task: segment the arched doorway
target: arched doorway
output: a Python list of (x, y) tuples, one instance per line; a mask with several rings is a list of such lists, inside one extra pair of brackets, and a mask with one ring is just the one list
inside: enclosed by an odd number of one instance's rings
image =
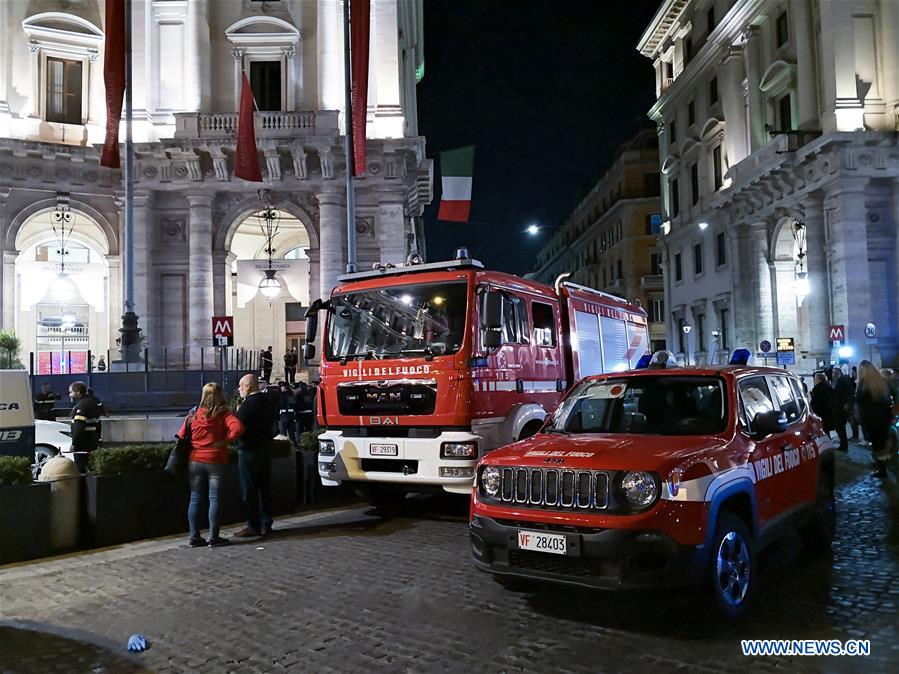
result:
[(796, 365), (800, 364), (803, 352), (808, 352), (810, 343), (808, 311), (804, 301), (809, 292), (806, 261), (807, 249), (804, 224), (793, 218), (784, 218), (775, 226), (772, 250), (772, 269), (776, 299), (775, 318), (776, 337), (793, 337), (796, 351)]
[(264, 278), (269, 258), (267, 225), (260, 212), (253, 211), (240, 218), (226, 244), (228, 255), (231, 285), (226, 291), (230, 313), (234, 315), (235, 346), (255, 352), (272, 345), (275, 359), (274, 377), (282, 371), (284, 353), (292, 347), (299, 347), (302, 337), (302, 317), (310, 299), (310, 276), (311, 266), (308, 252), (314, 246), (309, 225), (287, 209), (275, 208), (271, 242), (272, 265), (275, 270), (274, 278), (279, 283), (279, 292), (271, 298), (260, 292), (260, 284)]
[(30, 216), (16, 232), (15, 246), (19, 253), (15, 262), (15, 329), (22, 342), (22, 357), (27, 360), (34, 353), (34, 369), (37, 374), (79, 373), (88, 371), (88, 353), (94, 356), (105, 355), (110, 347), (110, 326), (109, 247), (105, 232), (92, 218), (75, 209), (47, 209)]

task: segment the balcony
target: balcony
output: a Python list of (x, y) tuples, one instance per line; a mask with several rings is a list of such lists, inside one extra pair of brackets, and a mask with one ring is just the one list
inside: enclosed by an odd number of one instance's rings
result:
[(657, 290), (663, 288), (663, 276), (659, 274), (657, 275), (646, 275), (641, 277), (640, 284), (642, 288), (650, 290)]
[[(256, 138), (291, 138), (301, 136), (338, 134), (338, 111), (270, 111), (253, 113)], [(236, 139), (239, 113), (233, 112), (226, 113), (175, 113), (176, 125), (174, 138), (179, 139), (204, 139), (215, 140)]]

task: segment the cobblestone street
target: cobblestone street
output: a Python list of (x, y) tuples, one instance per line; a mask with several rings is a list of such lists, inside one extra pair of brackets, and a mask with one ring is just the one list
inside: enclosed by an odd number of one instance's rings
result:
[[(0, 672), (235, 672), (550, 671), (605, 672), (690, 671), (713, 672), (762, 671), (886, 672), (899, 670), (899, 499), (895, 472), (884, 485), (870, 476), (866, 451), (853, 445), (850, 457), (838, 456), (840, 512), (833, 559), (810, 559), (792, 539), (762, 554), (762, 578), (751, 615), (738, 625), (724, 625), (690, 593), (612, 594), (549, 587), (522, 594), (506, 590), (473, 568), (470, 562), (464, 501), (433, 497), (413, 499), (400, 517), (383, 518), (362, 505), (281, 519), (275, 538), (212, 550), (187, 548), (183, 539), (168, 538), (7, 568), (0, 572)], [(866, 638), (873, 643), (869, 658), (744, 658), (739, 650), (741, 638)], [(130, 656), (123, 649), (130, 633), (146, 634), (152, 647), (142, 655)]]

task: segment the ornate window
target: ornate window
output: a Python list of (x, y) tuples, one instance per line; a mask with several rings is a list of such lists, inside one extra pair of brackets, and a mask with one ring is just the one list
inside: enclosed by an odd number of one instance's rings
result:
[(101, 76), (97, 61), (103, 37), (102, 31), (90, 21), (74, 15), (58, 12), (47, 12), (28, 17), (21, 25), (28, 38), (28, 49), (31, 54), (30, 71), (31, 86), (27, 114), (55, 123), (82, 125), (88, 121), (90, 108), (89, 94), (92, 76), (97, 77)]
[(235, 91), (235, 109), (239, 103), (241, 73), (245, 71), (250, 79), (259, 110), (276, 110), (291, 111), (295, 109), (296, 61), (301, 57), (297, 48), (300, 37), (296, 27), (283, 20), (268, 16), (255, 16), (242, 19), (226, 29), (226, 36), (233, 46), (232, 51), (235, 61), (234, 73)]

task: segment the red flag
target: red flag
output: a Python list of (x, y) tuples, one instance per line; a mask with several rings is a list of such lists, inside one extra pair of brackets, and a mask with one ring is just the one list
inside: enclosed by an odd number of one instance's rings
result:
[(350, 0), (351, 60), (351, 76), (352, 80), (351, 97), (351, 110), (353, 128), (354, 176), (365, 176), (365, 157), (366, 123), (368, 87), (370, 18), (370, 0)]
[(252, 89), (246, 73), (243, 73), (238, 118), (238, 129), (234, 171), (234, 175), (245, 180), (255, 182), (262, 182), (261, 170), (259, 165), (254, 126), (254, 99)]
[(106, 135), (101, 154), (100, 165), (112, 168), (120, 168), (120, 157), (118, 143), (119, 125), (121, 118), (125, 84), (125, 9), (124, 0), (106, 0), (105, 17), (106, 21), (104, 61), (104, 79), (106, 91), (106, 104), (107, 112)]

